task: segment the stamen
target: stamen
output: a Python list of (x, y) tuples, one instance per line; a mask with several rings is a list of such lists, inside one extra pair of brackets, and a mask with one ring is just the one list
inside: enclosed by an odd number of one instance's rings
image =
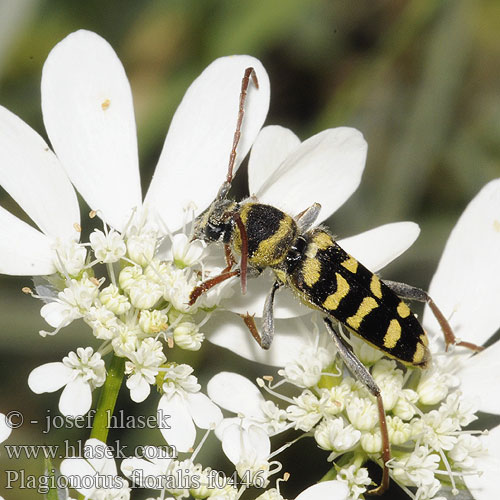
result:
[(193, 463), (198, 454), (209, 435), (213, 430), (216, 427), (213, 425), (208, 429), (207, 429), (202, 438), (200, 442), (194, 451), (190, 459)]
[(280, 399), (290, 404), (295, 405), (295, 403), (292, 399), (282, 395), (272, 390), (270, 386), (266, 386), (263, 379), (257, 377), (256, 381), (258, 386), (263, 389), (267, 392), (275, 397)]

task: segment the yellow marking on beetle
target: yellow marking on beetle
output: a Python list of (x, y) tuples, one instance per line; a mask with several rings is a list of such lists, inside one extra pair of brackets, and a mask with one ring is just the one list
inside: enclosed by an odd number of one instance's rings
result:
[(311, 287), (319, 280), (321, 272), (321, 264), (319, 260), (307, 258), (304, 262), (302, 269), (302, 273), (304, 277), (305, 282), (308, 287)]
[(352, 257), (349, 257), (349, 258), (342, 262), (341, 265), (349, 271), (354, 274), (357, 272), (358, 265), (358, 261)]
[(400, 324), (397, 319), (391, 319), (389, 326), (383, 340), (384, 347), (391, 349), (395, 347), (401, 336), (402, 329)]
[(311, 242), (306, 246), (305, 256), (310, 259), (315, 259), (318, 249), (317, 245), (313, 242)]
[(274, 268), (273, 270), (276, 276), (283, 284), (287, 284), (287, 278), (288, 276), (286, 272), (282, 270)]
[(254, 204), (250, 203), (248, 203), (242, 206), (239, 214), (242, 222), (243, 222), (244, 226), (247, 223), (248, 215), (250, 212)]
[(329, 235), (323, 231), (320, 231), (314, 235), (313, 241), (319, 250), (324, 250), (332, 246), (333, 245), (333, 241), (330, 235)]
[(270, 237), (260, 242), (257, 249), (250, 259), (250, 262), (258, 267), (266, 267), (275, 265), (281, 262), (285, 256), (286, 251), (284, 247), (283, 250), (280, 254), (276, 255), (276, 250), (280, 241), (290, 238), (294, 232), (293, 220), (290, 216), (283, 214), (284, 216), (280, 221), (278, 230)]
[(374, 296), (380, 299), (382, 298), (382, 294), (381, 283), (380, 279), (374, 274), (372, 277), (370, 285), (370, 289)]
[(422, 363), (423, 362), (426, 355), (426, 348), (423, 344), (417, 343), (414, 354), (412, 359), (413, 363), (417, 365)]
[(323, 306), (328, 310), (332, 311), (336, 310), (339, 305), (341, 301), (348, 293), (350, 289), (348, 282), (338, 273), (335, 273), (337, 282), (337, 288), (335, 292), (327, 297), (323, 303)]
[(423, 345), (427, 347), (429, 343), (429, 342), (428, 338), (426, 334), (421, 334), (419, 338)]
[(402, 318), (404, 318), (408, 317), (411, 313), (410, 309), (407, 304), (402, 301), (401, 300), (397, 307), (397, 311), (398, 315)]
[(379, 306), (377, 302), (373, 297), (365, 297), (361, 303), (356, 313), (352, 317), (347, 318), (346, 323), (355, 330), (357, 330), (365, 316), (366, 316), (374, 309)]

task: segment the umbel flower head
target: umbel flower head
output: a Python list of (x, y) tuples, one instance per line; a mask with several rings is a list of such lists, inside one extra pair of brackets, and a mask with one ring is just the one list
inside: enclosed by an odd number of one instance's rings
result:
[[(79, 349), (60, 362), (50, 363), (33, 371), (29, 385), (37, 393), (54, 391), (66, 385), (61, 397), (60, 408), (65, 415), (81, 415), (91, 407), (91, 391), (103, 384), (105, 371), (100, 358), (110, 352), (126, 359), (127, 386), (134, 401), (141, 403), (147, 396), (166, 360), (162, 340), (188, 350), (198, 350), (204, 339), (201, 327), (208, 318), (208, 313), (228, 292), (226, 286), (207, 294), (194, 308), (187, 305), (189, 293), (202, 278), (194, 266), (200, 266), (204, 247), (198, 242), (191, 242), (185, 234), (172, 235), (209, 204), (224, 175), (234, 130), (241, 78), (245, 68), (252, 65), (259, 74), (259, 91), (249, 97), (238, 153), (237, 166), (246, 155), (265, 119), (269, 102), (269, 79), (260, 61), (248, 56), (234, 56), (217, 59), (190, 86), (171, 123), (153, 180), (143, 203), (140, 188), (136, 134), (131, 89), (120, 61), (109, 44), (95, 33), (82, 30), (71, 34), (53, 48), (44, 66), (41, 87), (44, 124), (54, 152), (36, 132), (7, 109), (0, 107), (0, 183), (38, 227), (33, 227), (0, 208), (0, 219), (3, 235), (0, 245), (0, 273), (39, 276), (31, 293), (44, 301), (41, 314), (53, 330), (41, 330), (42, 335), (53, 335), (77, 319), (84, 319), (101, 345), (95, 354), (90, 347)], [(91, 232), (88, 243), (80, 243), (80, 215), (74, 186), (92, 210), (89, 216), (101, 218), (104, 226)], [(96, 277), (94, 267), (98, 262), (105, 265), (107, 276)]]
[[(173, 119), (152, 181), (143, 204), (140, 193), (135, 125), (130, 87), (123, 68), (112, 48), (100, 36), (84, 30), (71, 34), (53, 48), (44, 66), (41, 85), (43, 118), (54, 153), (36, 132), (5, 108), (0, 108), (0, 182), (38, 227), (40, 231), (0, 209), (0, 218), (5, 236), (0, 243), (0, 271), (5, 273), (49, 276), (47, 282), (37, 281), (35, 295), (45, 302), (40, 314), (55, 330), (39, 332), (51, 336), (75, 320), (83, 319), (102, 343), (96, 355), (104, 355), (111, 351), (126, 359), (127, 385), (135, 402), (144, 400), (167, 358), (162, 351), (161, 339), (188, 350), (198, 350), (205, 337), (201, 329), (210, 311), (231, 293), (231, 283), (213, 289), (192, 306), (188, 306), (189, 293), (207, 273), (202, 246), (182, 233), (169, 237), (208, 205), (224, 176), (235, 126), (241, 80), (245, 67), (254, 67), (260, 87), (249, 92), (236, 163), (236, 168), (258, 136), (250, 163), (250, 190), (265, 201), (291, 199), (299, 184), (304, 205), (318, 200), (324, 207), (319, 220), (323, 220), (349, 197), (359, 184), (366, 157), (366, 143), (359, 131), (344, 127), (327, 130), (301, 143), (293, 133), (280, 127), (268, 127), (259, 132), (266, 115), (269, 101), (269, 78), (259, 61), (246, 55), (217, 59), (189, 87)], [(387, 263), (413, 242), (419, 230), (412, 222), (384, 226), (351, 242), (354, 247), (384, 238), (399, 244), (381, 250), (377, 256), (378, 264)], [(90, 233), (89, 243), (80, 243), (80, 218), (74, 185), (92, 210), (91, 217), (99, 216), (105, 226)], [(86, 398), (68, 398), (68, 385), (64, 392), (61, 406), (66, 414), (85, 412), (91, 400), (87, 392), (102, 383), (83, 384), (77, 375), (69, 387), (79, 383)], [(263, 301), (258, 288), (248, 294), (250, 311)], [(94, 264), (104, 263), (109, 276), (95, 276)], [(62, 385), (45, 387), (32, 385), (37, 392), (55, 390)], [(243, 307), (228, 302), (226, 307), (238, 311)], [(282, 208), (296, 213), (298, 209), (286, 204)], [(24, 179), (33, 178), (27, 189)]]

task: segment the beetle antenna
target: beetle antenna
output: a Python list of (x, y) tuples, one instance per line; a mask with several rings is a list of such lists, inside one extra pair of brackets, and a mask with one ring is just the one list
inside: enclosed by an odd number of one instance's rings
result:
[(240, 96), (239, 101), (239, 107), (236, 128), (233, 138), (233, 143), (229, 159), (228, 170), (225, 184), (230, 185), (233, 178), (233, 170), (237, 153), (237, 148), (241, 134), (241, 128), (245, 110), (244, 108), (248, 89), (251, 77), (253, 83), (258, 90), (259, 86), (254, 67), (248, 67), (245, 71), (242, 79)]

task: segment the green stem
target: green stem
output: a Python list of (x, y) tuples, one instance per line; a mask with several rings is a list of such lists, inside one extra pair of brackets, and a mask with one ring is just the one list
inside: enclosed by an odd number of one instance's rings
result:
[(105, 443), (107, 439), (109, 429), (108, 427), (109, 419), (113, 414), (119, 391), (123, 381), (125, 360), (126, 359), (113, 355), (104, 386), (102, 388), (99, 399), (90, 437), (98, 439)]

